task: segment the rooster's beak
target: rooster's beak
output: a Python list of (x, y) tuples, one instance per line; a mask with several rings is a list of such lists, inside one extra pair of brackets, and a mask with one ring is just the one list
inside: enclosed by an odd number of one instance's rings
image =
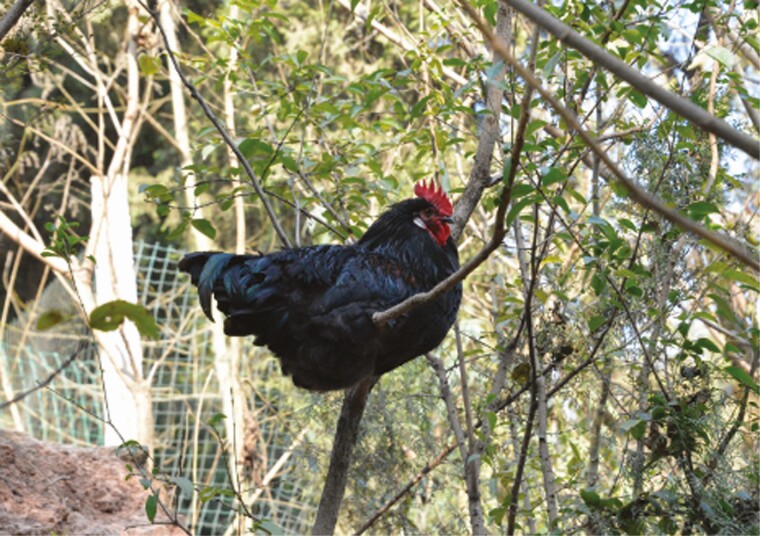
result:
[(451, 224), (455, 222), (454, 221), (453, 217), (447, 216), (449, 217), (444, 217), (440, 218), (440, 221)]

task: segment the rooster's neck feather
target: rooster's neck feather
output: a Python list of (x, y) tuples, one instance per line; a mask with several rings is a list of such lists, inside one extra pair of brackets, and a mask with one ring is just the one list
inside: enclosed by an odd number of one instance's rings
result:
[(437, 282), (457, 269), (457, 252), (453, 241), (449, 238), (445, 247), (441, 247), (428, 231), (416, 225), (413, 220), (421, 211), (432, 206), (424, 199), (410, 199), (393, 205), (374, 222), (356, 245), (361, 248), (396, 258), (413, 273), (423, 274)]

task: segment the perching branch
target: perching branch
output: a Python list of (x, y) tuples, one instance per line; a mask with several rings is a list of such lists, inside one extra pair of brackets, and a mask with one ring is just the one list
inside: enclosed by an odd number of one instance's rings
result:
[[(707, 229), (693, 220), (664, 204), (629, 178), (624, 173), (599, 146), (595, 138), (583, 128), (573, 114), (554, 97), (529, 70), (525, 69), (512, 55), (506, 43), (497, 37), (475, 9), (463, 0), (457, 0), (502, 58), (513, 67), (516, 72), (548, 102), (563, 119), (583, 140), (613, 174), (619, 183), (637, 203), (656, 212), (683, 230), (699, 236), (756, 271), (760, 270), (760, 263), (745, 248), (726, 237)], [(522, 0), (507, 0), (511, 5), (517, 2), (521, 7), (526, 8)], [(697, 108), (701, 114), (708, 115), (701, 108), (691, 105)], [(724, 132), (715, 132), (720, 138)], [(760, 147), (754, 140), (750, 142)]]
[[(577, 50), (593, 62), (605, 68), (637, 89), (706, 131), (711, 132), (755, 159), (760, 159), (760, 142), (733, 128), (726, 122), (709, 114), (705, 110), (688, 100), (666, 90), (624, 62), (588, 40), (538, 6), (526, 0), (504, 0), (508, 4), (534, 22), (557, 37), (560, 41)], [(472, 7), (463, 0), (459, 0), (460, 4), (480, 28), (494, 46), (494, 41), (492, 33)], [(509, 53), (505, 43), (500, 43), (497, 48)], [(504, 60), (516, 66), (507, 56), (500, 54)], [(580, 132), (577, 123), (568, 123)], [(552, 104), (564, 119), (564, 114)], [(532, 85), (533, 81), (525, 80)]]
[(376, 376), (362, 381), (354, 387), (346, 391), (335, 434), (330, 463), (315, 522), (311, 534), (318, 535), (333, 534), (344, 493), (348, 472), (352, 458), (353, 448), (358, 437), (359, 425), (364, 412), (370, 391), (377, 381)]
[(291, 248), (291, 244), (275, 213), (273, 208), (264, 191), (250, 164), (228, 133), (225, 127), (213, 113), (204, 98), (193, 84), (182, 71), (174, 53), (169, 46), (169, 40), (160, 22), (159, 15), (156, 11), (143, 4), (144, 9), (149, 12), (161, 34), (166, 51), (177, 73), (190, 94), (200, 105), (204, 113), (242, 165), (263, 205), (278, 237), (284, 246)]

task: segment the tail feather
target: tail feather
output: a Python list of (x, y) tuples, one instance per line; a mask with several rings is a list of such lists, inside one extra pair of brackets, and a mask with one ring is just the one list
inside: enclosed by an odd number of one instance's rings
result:
[(217, 280), (234, 256), (233, 254), (209, 252), (197, 252), (186, 255), (180, 262), (178, 266), (180, 270), (190, 274), (192, 283), (198, 287), (199, 300), (203, 311), (208, 318), (213, 321), (213, 314), (211, 304), (211, 299)]

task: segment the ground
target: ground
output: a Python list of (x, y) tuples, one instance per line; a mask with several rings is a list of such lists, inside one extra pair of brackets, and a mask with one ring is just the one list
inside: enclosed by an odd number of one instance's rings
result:
[[(35, 534), (156, 536), (165, 534), (173, 536), (186, 533), (175, 526), (149, 524), (145, 511), (145, 503), (149, 492), (144, 490), (137, 477), (125, 479), (128, 473), (125, 461), (115, 454), (113, 447), (86, 448), (45, 443), (30, 438), (24, 434), (0, 430), (0, 534), (24, 535)], [(166, 523), (166, 518), (156, 515), (156, 521)]]

